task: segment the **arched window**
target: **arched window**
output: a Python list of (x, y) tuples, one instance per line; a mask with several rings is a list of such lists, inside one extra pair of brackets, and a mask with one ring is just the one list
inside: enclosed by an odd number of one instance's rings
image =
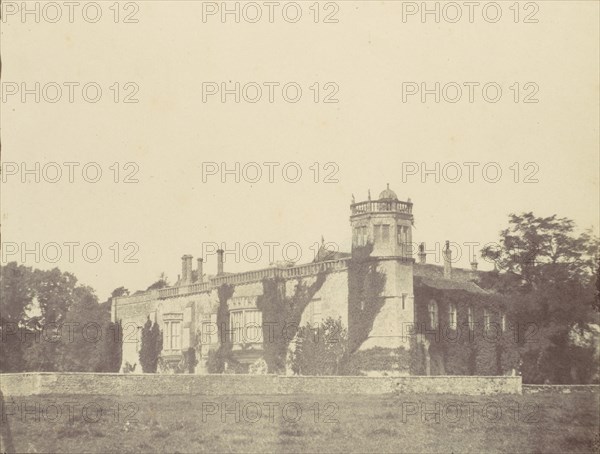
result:
[(449, 307), (449, 325), (450, 329), (457, 329), (457, 308), (456, 304), (450, 302)]
[(431, 300), (428, 305), (429, 321), (429, 325), (431, 329), (437, 329), (438, 325), (438, 307), (437, 303), (433, 300)]

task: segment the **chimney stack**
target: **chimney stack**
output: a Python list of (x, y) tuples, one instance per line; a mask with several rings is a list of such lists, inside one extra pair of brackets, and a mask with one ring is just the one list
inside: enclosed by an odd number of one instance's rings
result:
[(182, 256), (182, 284), (191, 284), (192, 282), (192, 261), (193, 257), (190, 255), (186, 255)]
[(217, 275), (222, 275), (224, 271), (223, 271), (224, 251), (225, 250), (220, 249), (216, 251), (218, 256), (217, 258), (218, 262), (217, 263)]
[(473, 257), (473, 259), (470, 264), (471, 264), (471, 270), (473, 271), (477, 271), (478, 267), (478, 264), (477, 259), (475, 254)]
[(426, 256), (427, 254), (425, 252), (425, 243), (423, 242), (419, 244), (419, 253), (418, 255), (420, 264), (426, 264)]
[(450, 249), (449, 243), (448, 239), (445, 243), (445, 248), (443, 252), (444, 264), (444, 277), (448, 279), (451, 279), (452, 275), (452, 267), (451, 263), (452, 259), (452, 253)]
[(204, 282), (203, 275), (203, 260), (202, 258), (198, 258), (197, 261), (197, 281), (198, 283), (202, 283)]

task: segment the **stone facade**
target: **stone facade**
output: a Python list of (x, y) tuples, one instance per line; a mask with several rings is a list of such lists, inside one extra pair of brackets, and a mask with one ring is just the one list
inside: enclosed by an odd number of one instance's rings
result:
[[(123, 367), (128, 369), (137, 364), (135, 372), (140, 372), (138, 354), (141, 343), (141, 329), (148, 318), (158, 323), (163, 331), (162, 365), (175, 366), (180, 363), (184, 352), (194, 349), (198, 364), (194, 371), (197, 375), (207, 373), (207, 363), (211, 351), (215, 352), (224, 341), (231, 344), (231, 352), (238, 362), (247, 366), (260, 361), (274, 329), (293, 339), (296, 326), (308, 323), (317, 324), (329, 317), (340, 320), (360, 352), (379, 351), (393, 352), (414, 349), (407, 340), (407, 334), (412, 334), (420, 349), (424, 349), (422, 374), (444, 375), (448, 371), (446, 350), (435, 348), (425, 332), (446, 327), (457, 329), (454, 325), (460, 320), (473, 319), (475, 313), (487, 323), (504, 323), (501, 309), (494, 305), (494, 311), (484, 309), (490, 295), (476, 284), (478, 275), (475, 262), (471, 270), (452, 269), (449, 247), (444, 250), (445, 264), (441, 266), (426, 264), (426, 254), (421, 246), (418, 264), (413, 257), (412, 226), (414, 221), (411, 201), (400, 201), (389, 187), (376, 199), (351, 204), (352, 252), (346, 253), (332, 252), (322, 248), (313, 262), (308, 264), (275, 266), (260, 270), (231, 274), (224, 272), (223, 251), (218, 251), (217, 275), (205, 276), (201, 258), (197, 270), (192, 270), (193, 256), (182, 256), (182, 275), (174, 287), (135, 293), (130, 296), (115, 298), (112, 309), (113, 322), (119, 320), (123, 323)], [(262, 309), (268, 300), (297, 306), (301, 312), (295, 324), (266, 321)], [(464, 366), (461, 375), (473, 375), (477, 370)], [(463, 305), (465, 299), (475, 304)], [(497, 367), (490, 375), (500, 373)], [(408, 373), (408, 366), (401, 374)]]

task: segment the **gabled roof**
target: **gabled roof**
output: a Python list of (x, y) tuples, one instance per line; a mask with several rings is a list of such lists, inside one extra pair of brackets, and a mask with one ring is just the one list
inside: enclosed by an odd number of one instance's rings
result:
[(414, 283), (415, 287), (424, 286), (442, 290), (461, 290), (472, 293), (483, 294), (489, 294), (492, 293), (483, 289), (476, 283), (480, 272), (458, 268), (453, 268), (451, 278), (444, 277), (443, 270), (443, 266), (428, 264), (415, 264), (413, 268), (414, 272)]
[(487, 291), (478, 286), (475, 282), (465, 282), (457, 281), (441, 277), (414, 276), (414, 287), (422, 287), (424, 286), (441, 290), (462, 290), (470, 293), (483, 294), (491, 294)]

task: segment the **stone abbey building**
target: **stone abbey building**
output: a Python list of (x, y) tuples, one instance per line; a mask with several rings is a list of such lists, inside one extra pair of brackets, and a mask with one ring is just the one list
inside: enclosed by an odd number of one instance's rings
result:
[(375, 199), (350, 204), (352, 251), (348, 253), (333, 252), (322, 248), (312, 263), (289, 266), (272, 266), (265, 269), (233, 274), (224, 272), (223, 251), (218, 251), (217, 275), (206, 275), (200, 257), (194, 270), (192, 255), (182, 256), (182, 275), (174, 286), (117, 298), (113, 301), (112, 319), (123, 324), (123, 365), (140, 367), (138, 354), (141, 344), (141, 328), (148, 318), (158, 323), (163, 333), (162, 365), (171, 371), (191, 354), (197, 364), (186, 372), (209, 373), (210, 355), (227, 347), (227, 353), (240, 371), (253, 371), (253, 364), (266, 364), (269, 373), (291, 373), (286, 361), (293, 349), (296, 328), (311, 323), (314, 327), (329, 317), (339, 321), (347, 331), (349, 353), (355, 364), (355, 372), (371, 374), (431, 374), (490, 375), (505, 374), (515, 367), (516, 342), (505, 317), (503, 299), (477, 285), (485, 273), (477, 270), (475, 259), (468, 270), (453, 267), (451, 251), (447, 241), (442, 253), (443, 265), (428, 264), (424, 245), (412, 248), (413, 204), (409, 201), (400, 201), (389, 186)]

